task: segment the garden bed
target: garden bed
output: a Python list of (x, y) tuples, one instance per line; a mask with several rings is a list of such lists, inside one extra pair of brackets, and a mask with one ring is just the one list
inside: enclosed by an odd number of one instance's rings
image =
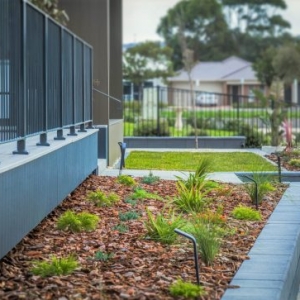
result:
[[(132, 187), (124, 186), (111, 177), (90, 176), (41, 223), (0, 261), (0, 299), (153, 299), (173, 299), (169, 292), (170, 285), (180, 277), (185, 281), (196, 282), (192, 244), (179, 236), (175, 244), (167, 245), (148, 239), (144, 223), (147, 219), (146, 207), (155, 215), (163, 209), (165, 201), (145, 198), (137, 201), (136, 205), (124, 201), (132, 192)], [(247, 259), (247, 255), (267, 220), (281, 198), (286, 186), (278, 185), (276, 191), (269, 193), (259, 208), (263, 221), (237, 221), (231, 217), (231, 212), (237, 205), (242, 204), (252, 207), (250, 198), (241, 185), (221, 184), (220, 188), (209, 193), (213, 200), (210, 209), (215, 210), (222, 205), (228, 230), (232, 233), (223, 240), (221, 249), (211, 266), (206, 266), (200, 256), (200, 280), (207, 294), (202, 299), (220, 299), (242, 262)], [(78, 260), (79, 266), (72, 274), (64, 276), (42, 277), (32, 274), (31, 270), (34, 260), (48, 260), (51, 256), (64, 257), (71, 254)], [(100, 216), (100, 221), (95, 231), (89, 232), (73, 233), (56, 229), (58, 217), (67, 210), (78, 212), (86, 211)], [(121, 197), (121, 201), (111, 207), (97, 207), (87, 199), (88, 192), (99, 188), (106, 193), (115, 192)], [(177, 193), (175, 181), (160, 180), (156, 185), (143, 184), (138, 178), (139, 186), (152, 193), (156, 193), (163, 199), (173, 198)], [(139, 219), (120, 222), (120, 214), (138, 211)], [(95, 259), (97, 252), (111, 254), (112, 258), (105, 261)], [(127, 227), (128, 231), (122, 232)]]

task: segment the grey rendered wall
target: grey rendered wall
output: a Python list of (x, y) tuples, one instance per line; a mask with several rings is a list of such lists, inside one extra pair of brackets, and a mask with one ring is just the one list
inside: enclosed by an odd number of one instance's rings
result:
[(0, 248), (0, 259), (9, 251), (41, 221), (45, 217), (71, 192), (89, 175), (97, 168), (97, 132), (96, 131), (86, 137), (74, 142), (68, 144), (47, 154), (20, 165), (0, 174)]

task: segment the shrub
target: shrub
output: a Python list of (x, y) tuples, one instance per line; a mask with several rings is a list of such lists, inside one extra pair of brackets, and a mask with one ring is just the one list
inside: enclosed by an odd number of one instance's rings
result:
[(144, 176), (142, 179), (142, 183), (151, 185), (159, 181), (160, 179), (160, 177), (158, 176), (154, 176), (152, 172), (150, 171), (148, 176)]
[(107, 261), (114, 257), (114, 254), (112, 253), (106, 253), (101, 251), (97, 251), (95, 254), (95, 259), (98, 260), (103, 261)]
[(42, 277), (57, 276), (66, 275), (70, 274), (77, 268), (78, 264), (76, 260), (73, 256), (71, 256), (64, 258), (58, 258), (54, 256), (53, 255), (50, 262), (42, 261), (35, 261), (31, 271), (34, 275), (38, 275)]
[(100, 207), (105, 206), (111, 206), (113, 205), (120, 200), (119, 196), (114, 193), (109, 193), (111, 194), (107, 195), (103, 192), (99, 190), (96, 190), (98, 191), (88, 193), (88, 200), (92, 201), (93, 202), (98, 206)]
[(57, 224), (57, 228), (61, 230), (69, 230), (73, 232), (90, 231), (91, 231), (95, 230), (97, 225), (99, 221), (99, 217), (95, 215), (85, 212), (79, 213), (77, 214), (69, 210), (59, 217)]
[(137, 204), (137, 200), (132, 200), (134, 199), (127, 198), (124, 202), (129, 204), (133, 206), (135, 206)]
[(123, 184), (127, 186), (132, 186), (136, 185), (136, 183), (135, 179), (128, 175), (119, 175), (117, 178), (117, 182), (120, 182), (118, 183)]
[(161, 120), (158, 122), (155, 120), (141, 120), (137, 122), (136, 121), (133, 133), (134, 136), (170, 136), (170, 132), (168, 122), (167, 120)]
[(130, 198), (134, 200), (141, 199), (159, 199), (160, 201), (161, 197), (156, 194), (150, 193), (143, 189), (139, 187), (138, 186), (130, 196)]
[(208, 211), (198, 214), (197, 213), (197, 218), (203, 223), (207, 224), (224, 225), (226, 222), (226, 217), (223, 215), (217, 212), (209, 211), (208, 209)]
[(186, 186), (183, 182), (179, 181), (178, 181), (176, 185), (177, 185), (178, 196), (174, 198), (171, 202), (175, 205), (181, 210), (185, 212), (202, 212), (204, 209), (208, 204), (210, 200), (211, 199), (207, 198), (205, 193), (201, 192), (201, 190), (197, 188), (193, 187), (193, 188), (186, 187)]
[(261, 216), (260, 212), (246, 206), (238, 205), (240, 206), (235, 207), (233, 211), (232, 212), (232, 216), (237, 219), (242, 220), (250, 220), (252, 221), (259, 220), (257, 221), (261, 220)]
[(206, 265), (211, 265), (219, 251), (221, 244), (221, 236), (223, 233), (223, 231), (218, 229), (220, 228), (211, 224), (205, 224), (200, 220), (195, 222), (192, 232), (197, 242), (200, 254), (202, 259)]
[(141, 216), (140, 215), (138, 212), (134, 211), (130, 211), (130, 212), (123, 213), (119, 213), (119, 218), (121, 221), (125, 221), (137, 219)]
[(170, 286), (169, 290), (171, 295), (175, 297), (193, 298), (197, 298), (206, 294), (206, 293), (203, 287), (189, 282), (185, 282), (180, 279), (179, 279)]
[(175, 215), (174, 211), (170, 211), (166, 218), (161, 212), (155, 216), (147, 209), (148, 220), (144, 224), (147, 230), (147, 236), (151, 239), (156, 240), (162, 243), (171, 244), (175, 242), (177, 235), (174, 230), (176, 228), (180, 229), (184, 227), (186, 223), (184, 219), (183, 219), (181, 215)]
[[(270, 182), (270, 177), (265, 174), (261, 173), (253, 173), (252, 178), (257, 182), (258, 199), (257, 198), (258, 203), (261, 203), (264, 197), (268, 192), (272, 191), (276, 190), (275, 189)], [(246, 190), (249, 195), (251, 199), (253, 204), (255, 204), (256, 198), (256, 187), (255, 183), (251, 182), (246, 184), (245, 185)]]
[(292, 159), (289, 161), (289, 165), (290, 163), (291, 165), (296, 167), (300, 167), (300, 159)]
[[(216, 129), (216, 122), (214, 122), (214, 119), (210, 118), (204, 118), (198, 117), (196, 120), (196, 125), (198, 129), (203, 129), (201, 130), (210, 129)], [(187, 119), (186, 121), (188, 125), (192, 126), (194, 129), (194, 118), (191, 114)]]
[(124, 233), (128, 231), (129, 230), (128, 226), (122, 223), (120, 224), (119, 224), (113, 227), (113, 229), (119, 231), (120, 233)]
[(187, 189), (191, 189), (194, 188), (203, 191), (208, 190), (217, 186), (219, 185), (215, 184), (211, 181), (206, 180), (208, 172), (211, 166), (211, 162), (207, 159), (201, 159), (198, 163), (195, 173), (189, 173), (187, 179), (185, 179), (179, 176), (176, 176), (179, 185), (184, 184)]

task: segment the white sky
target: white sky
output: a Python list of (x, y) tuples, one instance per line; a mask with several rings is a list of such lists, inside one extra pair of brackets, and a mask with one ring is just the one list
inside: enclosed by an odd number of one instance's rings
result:
[[(168, 9), (174, 6), (174, 5), (181, 0), (123, 0), (123, 43), (138, 42), (148, 40), (157, 40), (160, 38), (156, 33), (156, 29), (159, 23), (161, 17), (165, 16)], [(291, 33), (295, 35), (300, 35), (300, 19), (299, 15), (300, 9), (300, 0), (286, 0), (287, 8), (285, 11), (279, 11), (285, 19), (291, 23)]]

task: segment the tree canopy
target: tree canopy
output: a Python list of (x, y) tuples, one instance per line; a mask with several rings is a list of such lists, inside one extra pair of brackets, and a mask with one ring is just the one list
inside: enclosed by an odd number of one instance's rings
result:
[(173, 71), (171, 59), (172, 49), (168, 47), (162, 46), (160, 42), (146, 41), (126, 50), (123, 55), (123, 78), (130, 81), (139, 86), (147, 80), (157, 78), (162, 78), (164, 79), (169, 76), (172, 75)]
[(157, 29), (158, 34), (163, 38), (167, 46), (171, 47), (174, 51), (172, 57), (175, 69), (179, 69), (183, 66), (182, 61), (182, 53), (180, 45), (179, 33), (180, 25), (186, 39), (187, 47), (194, 51), (196, 60), (200, 61), (217, 60), (221, 60), (231, 55), (235, 55), (253, 62), (262, 55), (267, 48), (272, 47), (276, 48), (288, 43), (294, 42), (295, 38), (290, 35), (287, 31), (290, 27), (289, 22), (284, 19), (280, 14), (280, 10), (286, 9), (286, 5), (285, 0), (183, 0), (169, 10), (165, 16), (161, 19)]

